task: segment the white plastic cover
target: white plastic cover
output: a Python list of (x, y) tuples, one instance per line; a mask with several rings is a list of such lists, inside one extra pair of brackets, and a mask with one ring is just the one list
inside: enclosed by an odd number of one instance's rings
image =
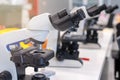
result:
[(49, 19), (49, 15), (51, 15), (49, 13), (46, 13), (39, 15), (32, 18), (29, 22), (27, 26), (27, 29), (32, 30), (48, 30), (49, 31), (54, 29), (54, 28), (51, 23)]

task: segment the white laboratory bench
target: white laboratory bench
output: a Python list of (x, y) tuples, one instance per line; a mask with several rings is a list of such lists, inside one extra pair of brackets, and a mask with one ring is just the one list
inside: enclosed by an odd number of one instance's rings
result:
[(47, 67), (46, 70), (56, 71), (55, 72), (56, 74), (50, 77), (50, 80), (100, 80), (103, 70), (106, 58), (110, 56), (110, 54), (112, 47), (112, 46), (113, 30), (111, 29), (104, 29), (101, 33), (99, 37), (100, 37), (99, 42), (101, 46), (101, 49), (80, 49), (80, 57), (84, 58), (88, 58), (91, 60), (87, 61), (83, 61), (84, 63), (84, 65), (80, 68), (63, 68), (51, 67)]
[(102, 72), (103, 72), (103, 69), (105, 62), (106, 57), (109, 57), (110, 55), (110, 54), (112, 47), (112, 46), (113, 30), (111, 29), (104, 29), (102, 32), (101, 36), (100, 34), (100, 38), (99, 42), (101, 45), (102, 46), (101, 49), (80, 49), (80, 57), (83, 57), (91, 59), (88, 61), (84, 61), (83, 60), (84, 64), (81, 68), (54, 68), (56, 67), (47, 68), (47, 69), (55, 71), (56, 73), (55, 75), (51, 77), (51, 80), (100, 80)]

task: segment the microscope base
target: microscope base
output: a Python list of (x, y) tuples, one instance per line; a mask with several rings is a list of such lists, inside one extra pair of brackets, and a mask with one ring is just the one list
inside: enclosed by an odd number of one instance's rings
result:
[(99, 43), (85, 43), (87, 44), (80, 43), (79, 47), (81, 48), (88, 49), (100, 49), (101, 47)]
[(55, 58), (50, 61), (50, 65), (48, 66), (53, 67), (57, 67), (70, 68), (81, 68), (83, 65), (80, 61), (76, 60), (66, 60), (66, 59), (62, 61), (57, 61)]

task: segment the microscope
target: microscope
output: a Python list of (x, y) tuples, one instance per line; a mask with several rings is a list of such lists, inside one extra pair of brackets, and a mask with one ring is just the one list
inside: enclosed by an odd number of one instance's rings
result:
[[(117, 6), (119, 5), (114, 5), (116, 6), (109, 6), (107, 10), (102, 12), (101, 13), (97, 20), (96, 24), (99, 25), (106, 27), (106, 26), (110, 28), (114, 28), (112, 27), (115, 26), (120, 22), (115, 22), (118, 20), (114, 20), (117, 18), (117, 13), (115, 17), (115, 14), (113, 12), (120, 7)], [(103, 20), (104, 18), (104, 22)]]
[[(84, 37), (80, 37), (80, 35), (71, 35), (72, 32), (76, 32), (79, 26), (79, 21), (80, 23), (81, 18), (78, 17), (80, 16), (76, 16), (76, 19), (73, 19), (73, 23), (74, 23), (73, 27), (70, 28), (63, 33), (61, 37), (61, 33), (59, 31), (58, 43), (56, 55), (57, 60), (63, 63), (63, 62), (65, 63), (66, 61), (66, 65), (64, 64), (65, 65), (61, 65), (57, 63), (56, 67), (57, 66), (59, 65), (61, 67), (65, 66), (66, 67), (77, 67), (77, 68), (82, 66), (83, 64), (82, 60), (79, 58), (79, 53), (78, 48), (79, 50), (79, 43), (77, 42), (84, 41), (85, 39)], [(90, 17), (98, 15), (102, 10), (106, 9), (106, 6), (104, 5), (97, 7), (95, 6), (97, 5), (90, 7), (92, 8), (87, 9), (84, 7), (79, 8), (82, 9), (84, 11), (86, 18), (90, 18)], [(61, 13), (67, 14), (66, 11), (64, 11)], [(69, 61), (69, 63), (65, 60), (69, 60), (72, 62), (70, 63)], [(79, 64), (80, 62), (81, 64), (81, 65)], [(73, 13), (72, 11), (71, 13)]]
[[(115, 55), (115, 53), (112, 54), (112, 58), (113, 57), (115, 62), (114, 63), (114, 70), (115, 68), (114, 72), (114, 76), (115, 80), (120, 80), (120, 14), (118, 13), (114, 13), (110, 14), (102, 14), (98, 19), (97, 25), (98, 24), (106, 27), (107, 26), (109, 28), (113, 28), (114, 32), (113, 37), (113, 52), (114, 50), (117, 51)], [(103, 20), (104, 18), (104, 22)]]
[(80, 44), (80, 48), (91, 48), (89, 49), (93, 48), (91, 49), (97, 49), (101, 48), (101, 46), (98, 42), (98, 31), (99, 31), (103, 30), (106, 26), (110, 26), (108, 27), (112, 26), (110, 24), (111, 22), (108, 23), (108, 25), (104, 26), (100, 25), (106, 22), (105, 21), (103, 18), (102, 20), (104, 20), (101, 24), (100, 20), (98, 20), (99, 18), (100, 16), (101, 18), (101, 14), (103, 17), (104, 14), (108, 14), (108, 15), (112, 14), (112, 12), (116, 10), (117, 8), (118, 10), (118, 6), (116, 5), (114, 6), (109, 6), (105, 9), (107, 10), (102, 11), (99, 16), (99, 17), (92, 18), (93, 19), (87, 19), (85, 22), (85, 26), (84, 24), (85, 27), (83, 35), (84, 33), (86, 36), (85, 42), (84, 40), (83, 43)]
[[(49, 80), (49, 78), (48, 78), (43, 74), (38, 73), (38, 68), (42, 68), (48, 66), (50, 62), (50, 64), (56, 62), (56, 60), (52, 59), (54, 57), (56, 50), (52, 47), (49, 46), (49, 44), (48, 44), (46, 49), (43, 49), (41, 46), (50, 34), (55, 34), (53, 33), (58, 31), (56, 30), (63, 31), (64, 31), (70, 28), (74, 25), (73, 21), (77, 19), (81, 20), (85, 18), (84, 10), (80, 9), (75, 12), (70, 14), (67, 14), (66, 10), (61, 11), (54, 15), (48, 14), (50, 13), (45, 13), (34, 17), (29, 21), (27, 27), (22, 29), (17, 30), (6, 33), (0, 35), (0, 80)], [(37, 72), (36, 74), (32, 75), (26, 75), (25, 69), (28, 67), (33, 67), (35, 72)], [(27, 48), (23, 48), (25, 47), (21, 46), (21, 42), (25, 44), (27, 44), (28, 46)], [(52, 43), (52, 46), (54, 45), (55, 46), (58, 44), (56, 43)], [(30, 43), (32, 45), (28, 45), (28, 44)], [(52, 61), (51, 63), (50, 61), (51, 59)], [(49, 38), (52, 39), (54, 38)], [(56, 38), (55, 41), (57, 40)]]
[[(38, 70), (38, 68), (42, 68), (48, 66), (49, 64), (49, 60), (53, 58), (54, 56), (54, 51), (52, 50), (46, 49), (42, 49), (40, 46), (43, 44), (46, 37), (48, 33), (48, 30), (50, 30), (51, 28), (52, 27), (48, 16), (51, 14), (46, 13), (37, 16), (31, 19), (29, 23), (28, 24), (27, 28), (25, 28), (13, 31), (6, 33), (0, 35), (1, 40), (0, 41), (0, 60), (0, 80), (38, 80), (50, 80), (43, 74), (39, 74), (29, 75), (31, 76), (26, 75), (25, 70), (28, 67), (33, 67), (35, 72), (39, 71)], [(49, 22), (50, 23), (48, 23), (44, 25), (44, 23), (39, 25), (37, 25), (37, 21), (42, 21), (41, 18), (44, 19)], [(25, 44), (32, 43), (30, 44), (32, 45), (27, 48), (23, 48), (20, 44), (21, 42)], [(32, 27), (36, 27), (39, 29), (34, 30), (30, 29)], [(44, 29), (47, 28), (49, 29), (47, 30)], [(46, 26), (48, 27), (45, 27)]]

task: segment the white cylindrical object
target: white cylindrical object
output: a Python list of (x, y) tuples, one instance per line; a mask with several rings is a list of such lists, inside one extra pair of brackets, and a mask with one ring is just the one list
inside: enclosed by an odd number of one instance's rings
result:
[(48, 30), (46, 31), (54, 30), (54, 28), (51, 23), (49, 17), (50, 14), (49, 13), (45, 13), (40, 15), (39, 15), (32, 18), (29, 22), (27, 26), (27, 29), (32, 30)]

